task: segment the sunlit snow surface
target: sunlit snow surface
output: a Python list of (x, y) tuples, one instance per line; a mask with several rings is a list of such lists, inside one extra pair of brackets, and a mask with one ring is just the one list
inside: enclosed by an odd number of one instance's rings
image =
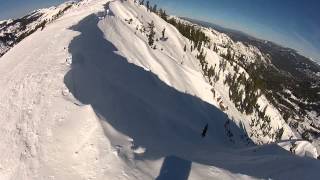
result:
[[(319, 179), (320, 161), (307, 157), (297, 157), (276, 144), (256, 146), (239, 138), (245, 132), (232, 121), (228, 126), (234, 136), (231, 140), (226, 134), (225, 124), (229, 120), (227, 115), (218, 108), (218, 104), (212, 96), (211, 87), (203, 77), (194, 53), (182, 51), (185, 45), (190, 46), (189, 41), (178, 33), (176, 29), (132, 1), (122, 1), (93, 0), (79, 2), (62, 17), (23, 40), (0, 59), (0, 179), (40, 179), (146, 179), (171, 180), (193, 179), (197, 180), (220, 179)], [(167, 41), (156, 41), (157, 50), (148, 47), (145, 34), (135, 30), (154, 20), (158, 39), (165, 26)], [(313, 148), (306, 142), (302, 142), (301, 147), (308, 156), (316, 156)], [(201, 138), (201, 132), (206, 123), (210, 124), (206, 138)], [(213, 63), (222, 57), (211, 53), (209, 60)], [(224, 86), (216, 86), (217, 91), (223, 96)], [(286, 128), (287, 137), (293, 133)], [(126, 20), (133, 18), (133, 22), (129, 25)], [(238, 112), (227, 112), (236, 116)], [(230, 101), (225, 97), (226, 104)], [(287, 142), (280, 144), (285, 147)]]

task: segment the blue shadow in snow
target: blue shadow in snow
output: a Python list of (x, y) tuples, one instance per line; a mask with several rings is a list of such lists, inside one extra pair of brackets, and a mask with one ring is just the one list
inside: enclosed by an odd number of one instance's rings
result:
[[(68, 48), (72, 56), (71, 70), (66, 74), (64, 81), (70, 92), (83, 104), (90, 104), (98, 116), (103, 118), (118, 131), (134, 139), (135, 145), (145, 147), (146, 151), (141, 158), (146, 159), (159, 159), (172, 154), (188, 160), (167, 156), (158, 179), (163, 179), (167, 177), (187, 177), (191, 167), (191, 162), (195, 162), (218, 167), (237, 173), (244, 174), (259, 178), (267, 178), (280, 179), (285, 177), (283, 172), (289, 173), (294, 177), (299, 178), (302, 172), (306, 180), (312, 176), (316, 169), (320, 169), (319, 163), (306, 158), (294, 157), (278, 146), (264, 147), (256, 152), (233, 145), (225, 134), (224, 124), (227, 120), (226, 115), (214, 106), (196, 97), (176, 90), (165, 83), (154, 74), (134, 64), (129, 63), (127, 59), (116, 53), (117, 49), (113, 44), (105, 39), (103, 33), (98, 26), (99, 18), (94, 14), (85, 18), (76, 25), (70, 28), (81, 33), (72, 40)], [(234, 135), (244, 133), (242, 129), (230, 122)], [(201, 132), (206, 123), (210, 123), (206, 138), (201, 138)], [(266, 168), (269, 171), (261, 171)], [(290, 168), (295, 170), (289, 172)]]
[[(154, 159), (163, 157), (169, 154), (173, 154), (184, 152), (180, 157), (187, 157), (192, 153), (196, 151), (202, 146), (210, 145), (210, 147), (216, 149), (222, 144), (229, 144), (229, 140), (225, 135), (224, 124), (227, 120), (227, 116), (214, 106), (194, 96), (180, 92), (164, 83), (158, 76), (134, 64), (129, 63), (127, 59), (116, 53), (118, 50), (114, 45), (105, 39), (103, 33), (98, 26), (99, 18), (95, 15), (90, 15), (84, 19), (77, 25), (70, 28), (74, 30), (82, 33), (73, 39), (69, 46), (69, 51), (72, 55), (72, 62), (71, 69), (66, 75), (64, 79), (66, 85), (71, 93), (83, 104), (90, 104), (96, 113), (111, 124), (117, 130), (133, 138), (135, 145), (144, 147), (148, 150), (143, 156)], [(209, 129), (206, 138), (201, 137), (202, 129), (209, 122)], [(234, 123), (234, 131), (241, 131)], [(210, 126), (210, 122), (215, 125)], [(206, 144), (202, 142), (211, 142)], [(176, 152), (177, 148), (180, 152)], [(201, 148), (207, 149), (208, 147)]]
[(155, 179), (158, 180), (188, 180), (189, 175), (191, 168), (192, 162), (179, 158), (175, 156), (167, 156), (164, 161), (161, 168), (159, 176)]

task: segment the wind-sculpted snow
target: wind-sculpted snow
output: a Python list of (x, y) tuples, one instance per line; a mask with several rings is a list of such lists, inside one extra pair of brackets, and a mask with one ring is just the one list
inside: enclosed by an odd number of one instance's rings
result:
[[(257, 178), (271, 178), (280, 179), (285, 177), (298, 178), (301, 172), (304, 178), (313, 177), (312, 172), (320, 166), (315, 160), (295, 157), (276, 145), (257, 147), (245, 147), (239, 143), (234, 144), (230, 142), (225, 134), (223, 126), (227, 120), (225, 114), (213, 106), (193, 96), (180, 92), (164, 83), (153, 73), (128, 62), (112, 43), (105, 39), (103, 33), (98, 27), (99, 19), (94, 15), (90, 15), (71, 29), (82, 33), (70, 43), (69, 50), (73, 58), (72, 68), (65, 77), (65, 81), (69, 89), (78, 100), (85, 104), (90, 104), (101, 119), (107, 121), (117, 130), (133, 138), (135, 146), (140, 146), (146, 149), (145, 153), (136, 156), (135, 161), (148, 161), (166, 157), (163, 166), (167, 166), (168, 161), (181, 167), (182, 175), (177, 172), (171, 177), (187, 177), (191, 170), (188, 164), (194, 163), (203, 166), (213, 166), (224, 169), (235, 174), (241, 174)], [(201, 130), (205, 123), (209, 123), (208, 136), (203, 140), (200, 135)], [(239, 134), (243, 133), (237, 126), (232, 124), (233, 132)], [(162, 179), (173, 171), (169, 169), (165, 174), (160, 173), (158, 179)], [(186, 160), (176, 159), (172, 161), (172, 155)], [(207, 175), (200, 175), (201, 179)]]
[(194, 143), (201, 142), (201, 130), (206, 123), (212, 124), (209, 134), (214, 140), (211, 141), (212, 145), (218, 147), (229, 142), (227, 138), (220, 135), (224, 134), (224, 130), (223, 126), (227, 119), (226, 115), (215, 107), (193, 96), (178, 91), (162, 82), (155, 74), (128, 62), (124, 57), (116, 53), (117, 50), (112, 43), (105, 40), (102, 31), (97, 27), (98, 19), (94, 14), (81, 21), (79, 25), (71, 28), (82, 33), (71, 42), (69, 49), (73, 59), (71, 71), (66, 76), (65, 81), (67, 86), (77, 99), (84, 104), (91, 104), (96, 112), (107, 120), (117, 129), (133, 138), (137, 144), (147, 148), (147, 154), (151, 153), (159, 158), (157, 151), (163, 151), (163, 148), (167, 149), (168, 153), (173, 153), (175, 148), (169, 151), (168, 147), (176, 146), (178, 143), (180, 147), (186, 146), (189, 148), (182, 148), (184, 153), (189, 154), (194, 152)]
[[(266, 145), (256, 146), (247, 136), (247, 127), (232, 120), (233, 111), (222, 112), (212, 93), (210, 84), (203, 76), (200, 65), (192, 52), (183, 50), (184, 45), (191, 46), (189, 40), (182, 36), (175, 28), (133, 1), (82, 0), (57, 20), (49, 24), (41, 31), (35, 31), (0, 58), (0, 179), (30, 180), (55, 179), (71, 180), (75, 179), (142, 180), (154, 179), (162, 180), (255, 179), (318, 179), (319, 161), (310, 158), (295, 156), (274, 143)], [(150, 21), (154, 21), (156, 36), (159, 40), (155, 42), (157, 48), (148, 46), (146, 34), (143, 30)], [(218, 61), (222, 57), (213, 53), (209, 56), (212, 61)], [(208, 130), (206, 136), (202, 139), (201, 132), (208, 122)], [(223, 85), (215, 86), (217, 93), (226, 91)], [(160, 39), (159, 35), (166, 26), (166, 39)], [(291, 141), (280, 142), (289, 147)], [(224, 98), (224, 103), (230, 107), (228, 99)]]

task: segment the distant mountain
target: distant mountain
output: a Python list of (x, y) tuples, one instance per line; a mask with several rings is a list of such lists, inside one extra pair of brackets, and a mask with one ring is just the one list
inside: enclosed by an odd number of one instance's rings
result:
[[(252, 45), (258, 48), (266, 59), (269, 59), (272, 65), (253, 72), (253, 74), (260, 74), (261, 78), (265, 83), (266, 94), (268, 98), (273, 104), (283, 115), (291, 127), (298, 130), (302, 135), (302, 137), (311, 141), (320, 137), (319, 131), (320, 127), (320, 65), (296, 52), (295, 50), (281, 46), (269, 41), (256, 38), (239, 31), (226, 28), (210, 23), (188, 18), (182, 18), (205, 27), (214, 28), (228, 35), (233, 41), (242, 43), (248, 46)], [(308, 126), (302, 125), (301, 122), (307, 122)]]
[(15, 19), (5, 20), (0, 22), (0, 57), (8, 51), (15, 45), (39, 29), (41, 30), (49, 23), (62, 16), (65, 11), (72, 7), (75, 2), (70, 1), (62, 4), (57, 7), (46, 8), (37, 10), (23, 17)]
[[(273, 55), (272, 62), (275, 65), (280, 69), (284, 69), (293, 73), (294, 74), (296, 73), (295, 68), (306, 68), (306, 66), (302, 66), (304, 62), (312, 71), (316, 73), (320, 71), (320, 65), (310, 59), (299, 54), (296, 50), (282, 46), (273, 42), (267, 40), (263, 40), (252, 36), (241, 31), (223, 27), (219, 25), (208, 22), (193, 19), (186, 17), (182, 17), (182, 18), (194, 23), (201, 25), (205, 27), (213, 28), (230, 36), (234, 41), (238, 41), (256, 46), (257, 47), (266, 54)], [(295, 56), (294, 58), (286, 57), (285, 52), (289, 55)], [(283, 52), (280, 55), (279, 52)], [(287, 66), (289, 62), (290, 66)]]
[[(0, 36), (3, 49), (0, 63), (0, 180), (80, 179), (117, 180), (151, 180), (266, 179), (318, 179), (320, 164), (319, 113), (318, 68), (293, 52), (284, 48), (277, 49), (275, 45), (254, 40), (240, 42), (232, 39), (231, 35), (176, 17), (168, 15), (163, 10), (136, 0), (84, 0), (77, 2), (68, 2), (56, 7), (38, 10), (22, 18), (1, 22)], [(301, 64), (298, 69), (284, 67), (279, 61), (285, 57), (287, 62)]]

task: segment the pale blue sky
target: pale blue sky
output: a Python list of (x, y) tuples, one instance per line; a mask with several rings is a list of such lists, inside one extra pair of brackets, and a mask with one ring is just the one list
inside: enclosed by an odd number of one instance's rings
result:
[[(273, 41), (287, 47), (294, 48), (306, 56), (311, 57), (320, 63), (320, 15), (319, 11), (320, 5), (320, 1), (316, 0), (227, 0), (150, 0), (151, 4), (156, 3), (161, 7), (166, 9), (172, 14), (194, 18), (218, 24), (227, 27), (239, 30), (260, 38)], [(59, 4), (66, 0), (0, 0), (0, 20), (22, 16), (31, 11), (38, 8)]]
[(15, 18), (23, 16), (27, 13), (39, 8), (48, 7), (54, 5), (58, 5), (68, 0), (0, 0), (0, 20), (8, 19), (11, 18)]
[(181, 16), (185, 16), (203, 20), (234, 29), (239, 30), (260, 38), (273, 41), (286, 47), (289, 47), (297, 50), (302, 54), (315, 60), (320, 63), (320, 0), (150, 0), (150, 2), (156, 3), (168, 10), (171, 13)]

